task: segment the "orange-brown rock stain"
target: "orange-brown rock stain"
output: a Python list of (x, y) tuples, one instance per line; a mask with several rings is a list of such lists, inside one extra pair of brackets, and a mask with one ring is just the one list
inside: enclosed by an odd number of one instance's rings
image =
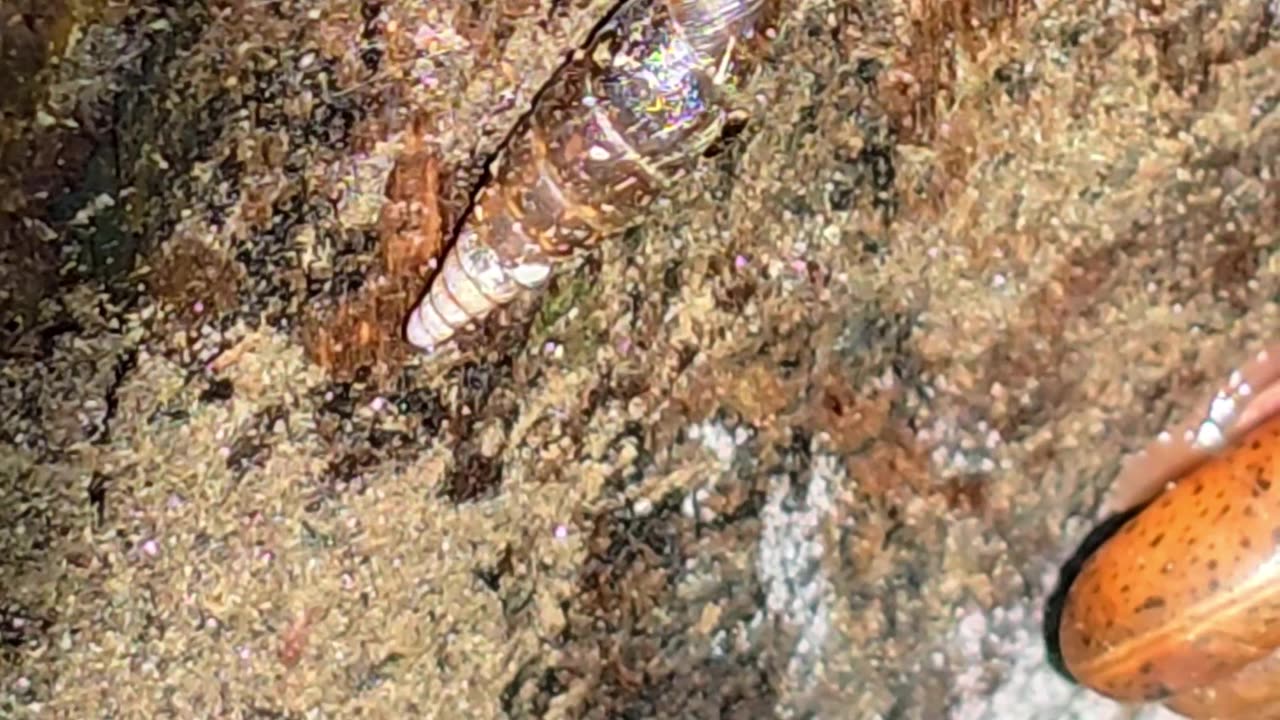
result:
[(411, 351), (402, 338), (402, 320), (416, 298), (417, 286), (425, 276), (429, 261), (437, 255), (443, 242), (443, 221), (438, 207), (440, 170), (437, 158), (427, 149), (415, 146), (401, 158), (391, 176), (388, 190), (389, 202), (379, 217), (379, 259), (368, 284), (358, 292), (333, 306), (317, 308), (309, 313), (304, 324), (303, 334), (310, 357), (338, 379), (347, 379), (366, 366), (377, 376), (389, 374), (401, 366)]

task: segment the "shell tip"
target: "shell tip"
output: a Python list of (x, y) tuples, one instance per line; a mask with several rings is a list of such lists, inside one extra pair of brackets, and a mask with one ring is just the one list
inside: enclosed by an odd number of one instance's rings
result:
[(421, 317), (419, 308), (415, 307), (410, 314), (405, 326), (404, 333), (405, 339), (411, 344), (427, 354), (433, 354), (436, 348), (436, 340), (427, 328)]

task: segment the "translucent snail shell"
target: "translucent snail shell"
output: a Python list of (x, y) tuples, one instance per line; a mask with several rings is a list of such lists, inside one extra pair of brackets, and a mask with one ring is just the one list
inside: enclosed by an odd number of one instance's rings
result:
[(440, 269), (406, 322), (406, 339), (428, 352), (449, 341), (461, 328), (473, 324), (524, 292), (544, 288), (556, 264), (578, 250), (641, 222), (654, 198), (687, 173), (718, 137), (777, 30), (781, 0), (627, 0), (553, 78), (504, 151), (493, 180), (480, 191)]

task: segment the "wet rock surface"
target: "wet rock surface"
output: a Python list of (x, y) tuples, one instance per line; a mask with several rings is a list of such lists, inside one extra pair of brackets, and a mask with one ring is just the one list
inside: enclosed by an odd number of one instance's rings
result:
[(2, 241), (0, 487), (0, 714), (23, 717), (189, 717), (864, 717), (901, 718), (1106, 717), (1121, 710), (1061, 681), (1044, 662), (1041, 607), (1121, 461), (1276, 332), (1280, 295), (1280, 82), (1275, 3), (1243, 1), (1073, 5), (799, 2), (756, 88), (753, 120), (648, 222), (563, 269), (546, 295), (515, 304), (443, 357), (415, 357), (396, 339), (400, 324), (503, 138), (559, 63), (610, 7), (610, 2), (232, 2), (74, 5), (5, 25), (4, 47), (40, 48), (0, 67), (33, 83), (4, 110)]

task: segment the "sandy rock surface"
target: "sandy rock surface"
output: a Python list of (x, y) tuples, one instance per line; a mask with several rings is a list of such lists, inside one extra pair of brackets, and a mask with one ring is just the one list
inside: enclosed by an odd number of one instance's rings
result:
[(493, 154), (557, 66), (610, 8), (608, 0), (296, 0), (132, 4), (69, 0), (0, 10), (0, 81), (27, 83), (0, 100), (0, 442), (0, 718), (1121, 718), (1123, 709), (1067, 684), (1045, 664), (1041, 608), (1122, 460), (1210, 389), (1280, 324), (1280, 8), (1266, 0), (1067, 3), (799, 2), (758, 81), (753, 119), (646, 223), (564, 268), (546, 295), (518, 303), (441, 358), (413, 355), (396, 333)]

